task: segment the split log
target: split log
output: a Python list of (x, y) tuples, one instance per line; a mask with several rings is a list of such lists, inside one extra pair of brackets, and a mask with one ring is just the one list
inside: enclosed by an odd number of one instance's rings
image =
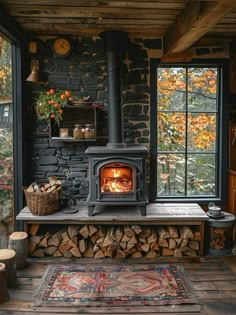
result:
[(53, 257), (61, 257), (64, 255), (58, 250), (56, 250), (53, 255)]
[(38, 245), (40, 246), (38, 247), (44, 247), (44, 248), (48, 247), (48, 239), (49, 239), (51, 235), (48, 233), (45, 234), (45, 235), (40, 241)]
[(173, 256), (174, 255), (174, 251), (168, 248), (164, 247), (162, 249), (162, 255), (165, 256)]
[(33, 255), (31, 254), (36, 250), (37, 246), (37, 243), (33, 242), (30, 238), (29, 246), (28, 247), (28, 251), (29, 255)]
[(127, 242), (131, 239), (125, 234), (124, 234), (121, 240), (121, 242)]
[(152, 228), (151, 235), (147, 238), (147, 242), (150, 243), (152, 243), (156, 241), (157, 239), (157, 234), (155, 230), (153, 229)]
[(165, 227), (161, 226), (159, 226), (158, 228), (157, 226), (157, 230), (159, 237), (163, 240), (171, 237), (170, 236), (170, 235), (168, 231)]
[(98, 244), (102, 246), (102, 245), (104, 241), (104, 237), (99, 237), (96, 242)]
[(168, 233), (169, 233), (171, 238), (178, 238), (178, 234), (179, 235), (177, 227), (172, 225), (168, 225), (167, 227)]
[(191, 241), (191, 239), (188, 243), (188, 246), (192, 249), (198, 251), (199, 251), (199, 246), (200, 248), (199, 243), (198, 241)]
[(81, 239), (80, 241), (79, 239), (79, 249), (81, 253), (84, 253), (86, 249), (86, 244), (85, 239)]
[(124, 232), (123, 231), (123, 227), (121, 226), (117, 226), (115, 234), (116, 234), (116, 239), (119, 243), (120, 242), (123, 236)]
[(45, 254), (50, 255), (48, 256), (52, 256), (55, 252), (57, 249), (57, 247), (55, 246), (50, 246), (44, 249)]
[(88, 247), (87, 245), (87, 247), (83, 254), (83, 257), (89, 258), (93, 258), (94, 256), (93, 247), (91, 243), (90, 243)]
[(89, 235), (90, 237), (97, 232), (98, 229), (92, 224), (90, 224), (89, 227)]
[(1, 263), (5, 264), (6, 270), (6, 278), (7, 286), (10, 287), (10, 288), (15, 286), (16, 284), (16, 270), (15, 266), (16, 258), (16, 253), (14, 250), (10, 249), (0, 249), (0, 263)]
[(26, 266), (27, 262), (28, 248), (28, 236), (26, 232), (13, 232), (9, 237), (8, 248), (14, 250), (16, 254), (16, 270), (18, 270), (22, 269)]
[(120, 246), (118, 242), (116, 241), (114, 242), (110, 245), (107, 247), (107, 251), (112, 252), (115, 250), (121, 249), (120, 248)]
[(178, 247), (180, 245), (182, 241), (182, 237), (177, 237), (179, 238), (175, 238), (175, 241)]
[(70, 238), (66, 230), (65, 232), (63, 232), (61, 236), (62, 236), (62, 241), (65, 242), (70, 240)]
[(89, 229), (87, 224), (85, 225), (84, 225), (79, 229), (79, 233), (85, 238), (87, 238), (89, 235)]
[(36, 235), (39, 229), (39, 226), (41, 225), (37, 224), (31, 224), (29, 230), (29, 234), (33, 236)]
[(159, 251), (158, 250), (160, 249), (158, 243), (159, 242), (152, 242), (154, 243), (150, 244), (150, 248), (153, 250)]
[(196, 241), (201, 241), (202, 237), (201, 239), (201, 233), (197, 231), (194, 231), (193, 233), (193, 237), (190, 238), (191, 240)]
[(181, 256), (182, 258), (182, 252), (178, 249), (176, 248), (174, 251), (174, 257), (180, 258)]
[(135, 234), (139, 235), (142, 231), (142, 229), (140, 225), (131, 225), (131, 229), (135, 232)]
[(140, 246), (142, 251), (147, 252), (148, 252), (150, 248), (150, 244), (148, 243), (142, 243), (144, 244), (140, 244), (142, 245)]
[(124, 258), (126, 257), (125, 253), (121, 250), (117, 250), (116, 253), (115, 258), (119, 259)]
[(37, 257), (40, 258), (45, 257), (45, 253), (43, 249), (38, 248), (38, 249), (35, 250), (32, 254), (33, 257)]
[(64, 230), (62, 229), (58, 231), (54, 234), (48, 239), (48, 246), (54, 246), (58, 247), (60, 243), (62, 240), (62, 234)]
[(128, 242), (127, 244), (127, 248), (128, 250), (135, 247), (135, 243), (132, 243)]
[(119, 244), (122, 249), (126, 249), (127, 245), (127, 243), (125, 242), (120, 242)]
[(109, 248), (105, 249), (106, 250), (103, 249), (104, 256), (107, 257), (113, 258), (113, 255), (114, 251), (111, 251), (107, 249)]
[(79, 247), (72, 247), (70, 250), (71, 254), (75, 257), (80, 258), (82, 256), (78, 248)]
[(7, 278), (6, 265), (4, 263), (0, 263), (0, 295), (0, 305), (9, 299), (9, 295), (7, 287)]
[(65, 253), (71, 249), (71, 247), (68, 241), (64, 242), (62, 242), (59, 246), (58, 248), (60, 252), (64, 255), (64, 253)]
[(99, 251), (101, 249), (99, 245), (98, 244), (94, 244), (93, 247), (93, 252), (95, 253)]
[(188, 244), (188, 239), (182, 239), (182, 241), (180, 245), (181, 248), (187, 246)]
[(192, 232), (192, 231), (189, 226), (179, 226), (179, 230), (182, 237), (182, 238), (186, 239), (191, 238), (194, 236)]
[(74, 236), (73, 238), (68, 241), (68, 245), (70, 245), (70, 247), (75, 247), (73, 248), (77, 247), (78, 243), (78, 239), (77, 236)]
[(142, 254), (138, 251), (136, 251), (132, 253), (131, 256), (133, 258), (138, 258), (142, 257)]
[(163, 239), (159, 238), (158, 240), (158, 244), (160, 247), (164, 247), (168, 248), (168, 241), (165, 239)]
[(139, 237), (142, 238), (146, 239), (147, 238), (151, 235), (151, 233), (152, 229), (150, 227), (144, 226), (143, 225), (142, 231), (143, 232), (139, 233)]
[(99, 229), (98, 231), (94, 233), (94, 234), (90, 236), (90, 239), (93, 244), (95, 244), (97, 240), (100, 236), (99, 235)]
[(72, 253), (69, 251), (65, 251), (63, 254), (64, 257), (71, 258), (72, 257)]
[(104, 258), (105, 257), (103, 251), (102, 250), (98, 251), (97, 253), (95, 253), (94, 257), (95, 259)]
[(169, 238), (168, 241), (168, 248), (170, 249), (174, 249), (176, 247), (176, 243), (174, 239), (173, 238)]
[(37, 246), (40, 242), (42, 238), (43, 239), (44, 236), (43, 235), (39, 236), (35, 235), (36, 236), (32, 236), (30, 237), (30, 241), (36, 244)]
[(185, 252), (184, 250), (184, 255), (187, 256), (196, 257), (197, 256), (196, 251), (190, 248), (188, 248)]
[(124, 233), (130, 238), (132, 238), (135, 234), (135, 233), (129, 225), (125, 225), (124, 228)]
[(145, 255), (145, 258), (154, 258), (158, 256), (157, 252), (153, 250), (148, 251)]
[(125, 254), (125, 256), (131, 255), (132, 253), (136, 252), (136, 250), (133, 246), (132, 248), (128, 248), (123, 251)]
[(103, 246), (108, 246), (112, 244), (113, 243), (112, 230), (111, 228), (108, 228), (103, 244)]
[(78, 235), (78, 227), (75, 225), (69, 225), (68, 228), (67, 232), (70, 239), (72, 239), (76, 236)]

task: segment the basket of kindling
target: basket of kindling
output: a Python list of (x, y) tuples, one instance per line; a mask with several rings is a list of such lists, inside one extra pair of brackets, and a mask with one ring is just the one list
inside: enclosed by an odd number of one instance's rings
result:
[(61, 185), (61, 181), (57, 180), (54, 180), (50, 179), (48, 183), (41, 184), (33, 183), (26, 189), (24, 191), (26, 199), (27, 206), (33, 215), (43, 216), (44, 215), (48, 215), (58, 211), (60, 208), (60, 201)]

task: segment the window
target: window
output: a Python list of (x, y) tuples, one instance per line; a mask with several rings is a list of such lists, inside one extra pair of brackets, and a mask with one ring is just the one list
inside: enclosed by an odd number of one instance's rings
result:
[(9, 117), (9, 106), (4, 106), (3, 113), (3, 117), (7, 117), (5, 118)]
[(4, 119), (9, 116), (9, 106), (12, 106), (13, 95), (12, 86), (12, 44), (0, 35), (0, 41), (1, 45), (0, 54), (0, 103), (1, 107), (0, 114), (0, 173), (1, 171), (0, 187), (0, 248), (6, 247), (8, 241), (7, 237), (13, 230), (13, 212), (14, 208), (13, 195), (13, 133), (12, 124), (8, 120)]
[(224, 184), (222, 176), (226, 163), (225, 149), (222, 145), (224, 134), (223, 119), (222, 85), (223, 63), (204, 63), (173, 65), (162, 65), (152, 60), (152, 92), (151, 151), (153, 165), (151, 165), (151, 200), (186, 200), (197, 201), (222, 200), (224, 194), (222, 188)]

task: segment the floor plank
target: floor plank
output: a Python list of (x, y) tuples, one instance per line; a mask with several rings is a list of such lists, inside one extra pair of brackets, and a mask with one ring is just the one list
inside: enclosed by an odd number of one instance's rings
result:
[[(219, 257), (203, 257), (199, 263), (193, 262), (180, 262), (190, 280), (201, 305), (178, 305), (154, 306), (131, 306), (85, 307), (35, 307), (33, 304), (33, 292), (38, 286), (45, 271), (49, 264), (59, 263), (64, 264), (69, 262), (73, 264), (78, 262), (82, 264), (97, 264), (100, 262), (89, 259), (73, 261), (69, 260), (57, 260), (49, 259), (45, 260), (37, 259), (29, 259), (27, 268), (17, 271), (17, 283), (15, 288), (9, 290), (10, 296), (10, 300), (0, 305), (0, 315), (34, 315), (53, 315), (57, 314), (62, 315), (83, 314), (96, 315), (94, 314), (106, 315), (113, 314), (126, 315), (130, 314), (147, 315), (160, 314), (167, 315), (198, 315), (236, 315), (236, 276), (229, 267), (224, 262), (223, 258)], [(155, 260), (131, 260), (115, 261), (115, 264), (142, 263), (158, 264), (161, 262)], [(104, 264), (114, 264), (114, 260), (100, 260)], [(162, 263), (171, 263), (168, 261), (162, 261)]]

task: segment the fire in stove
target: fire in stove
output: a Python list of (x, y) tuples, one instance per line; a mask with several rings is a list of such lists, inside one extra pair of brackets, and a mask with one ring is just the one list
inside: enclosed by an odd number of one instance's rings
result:
[(101, 178), (100, 176), (101, 182), (101, 192), (105, 192), (112, 193), (110, 192), (119, 193), (128, 193), (133, 192), (133, 173), (132, 169), (128, 166), (124, 164), (121, 164), (117, 165), (117, 163), (113, 164), (114, 163), (104, 166), (101, 170)]

